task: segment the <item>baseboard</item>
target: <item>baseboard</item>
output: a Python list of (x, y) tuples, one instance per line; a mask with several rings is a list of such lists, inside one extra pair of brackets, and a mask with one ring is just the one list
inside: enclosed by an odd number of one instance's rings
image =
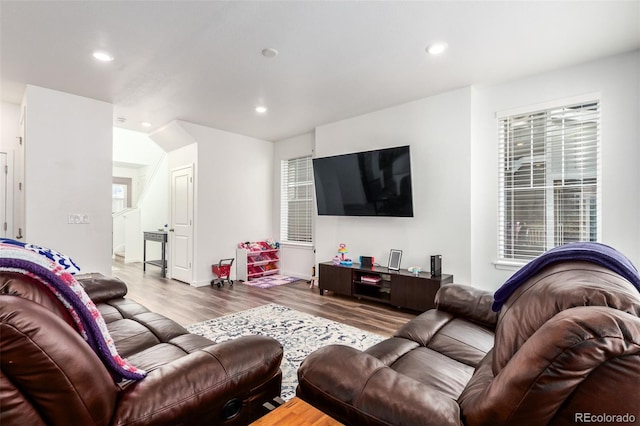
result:
[(202, 287), (206, 286), (211, 285), (211, 280), (200, 280), (198, 281), (192, 281), (192, 283), (190, 285), (194, 287)]

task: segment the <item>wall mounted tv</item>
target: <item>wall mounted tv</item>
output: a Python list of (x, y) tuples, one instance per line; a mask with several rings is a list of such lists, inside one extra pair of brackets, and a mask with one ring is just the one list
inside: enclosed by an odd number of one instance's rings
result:
[(409, 145), (391, 148), (333, 156), (314, 158), (313, 164), (318, 215), (347, 216), (368, 216), (413, 217), (413, 208), (410, 151)]

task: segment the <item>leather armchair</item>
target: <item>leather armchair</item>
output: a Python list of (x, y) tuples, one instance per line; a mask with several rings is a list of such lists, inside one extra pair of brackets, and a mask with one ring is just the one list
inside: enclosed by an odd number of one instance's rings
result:
[(0, 361), (3, 369), (0, 378), (0, 394), (1, 402), (0, 423), (4, 425), (79, 425), (221, 424), (246, 424), (265, 413), (262, 404), (280, 395), (282, 347), (276, 340), (262, 336), (249, 336), (218, 344), (199, 336), (190, 334), (180, 325), (126, 298), (126, 285), (118, 279), (94, 276), (79, 280), (102, 314), (120, 355), (134, 365), (147, 371), (147, 376), (143, 380), (115, 382), (101, 361), (79, 334), (59, 303), (40, 288), (41, 284), (24, 275), (1, 272), (0, 277), (0, 334)]
[(604, 267), (582, 261), (568, 261), (542, 269), (511, 295), (498, 314), (490, 310), (491, 294), (472, 288), (453, 284), (442, 287), (436, 296), (436, 309), (425, 312), (409, 322), (390, 338), (363, 352), (337, 345), (323, 348), (311, 354), (302, 364), (298, 372), (299, 379), (298, 396), (346, 424), (359, 425), (457, 425), (572, 424), (601, 415), (625, 416), (631, 423), (640, 421), (640, 395), (637, 391), (640, 380), (640, 294), (628, 281)]

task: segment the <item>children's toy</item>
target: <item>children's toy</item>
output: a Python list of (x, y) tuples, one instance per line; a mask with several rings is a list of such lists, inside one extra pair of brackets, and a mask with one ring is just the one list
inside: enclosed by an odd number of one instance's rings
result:
[(346, 247), (346, 244), (341, 243), (338, 250), (339, 256), (339, 263), (343, 265), (352, 265), (352, 260), (345, 257), (345, 254), (349, 253)]
[(309, 283), (310, 284), (309, 288), (312, 290), (315, 285), (317, 281), (316, 272), (316, 268), (317, 267), (313, 266), (311, 272), (311, 277)]
[(211, 286), (215, 284), (220, 288), (224, 285), (224, 281), (228, 281), (230, 286), (234, 285), (233, 284), (233, 280), (229, 279), (231, 267), (233, 263), (234, 259), (232, 258), (228, 258), (226, 259), (222, 259), (216, 264), (212, 265), (212, 271), (214, 275), (214, 279), (210, 282)]
[(421, 271), (421, 267), (417, 266), (412, 266), (408, 268), (408, 270), (409, 272), (414, 274), (418, 276)]

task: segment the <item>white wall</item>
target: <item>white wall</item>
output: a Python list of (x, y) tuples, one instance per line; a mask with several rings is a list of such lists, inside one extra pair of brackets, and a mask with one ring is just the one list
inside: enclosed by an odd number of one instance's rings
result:
[(381, 265), (387, 266), (390, 248), (403, 250), (402, 267), (419, 266), (428, 271), (430, 255), (439, 254), (443, 255), (443, 273), (452, 274), (457, 282), (469, 282), (471, 277), (470, 258), (470, 193), (471, 143), (470, 138), (471, 88), (464, 88), (316, 128), (316, 156), (320, 157), (395, 146), (410, 145), (411, 153), (414, 218), (316, 216), (316, 261), (329, 261), (336, 255), (339, 243), (345, 243), (349, 251), (348, 257), (355, 260), (362, 255), (373, 255)]
[(493, 263), (497, 257), (497, 236), (498, 154), (496, 112), (544, 103), (596, 92), (601, 94), (602, 225), (602, 242), (613, 246), (628, 256), (636, 265), (640, 265), (640, 169), (637, 164), (640, 159), (640, 134), (638, 126), (640, 119), (640, 52), (617, 56), (520, 80), (477, 89), (473, 100), (472, 185), (472, 284), (492, 291), (500, 286), (515, 270), (497, 270)]
[(273, 197), (273, 163), (274, 143), (190, 123), (181, 122), (181, 126), (197, 143), (197, 152), (198, 164), (195, 169), (195, 189), (196, 195), (194, 241), (194, 280), (192, 284), (197, 286), (208, 285), (213, 277), (210, 266), (223, 258), (236, 257), (235, 250), (239, 242), (262, 240), (273, 237), (273, 219), (272, 203)]
[[(280, 241), (280, 215), (281, 177), (280, 173), (281, 161), (297, 158), (309, 155), (313, 155), (315, 142), (315, 133), (309, 133), (279, 141), (274, 145), (273, 184), (274, 193), (273, 204), (273, 220), (274, 238)], [(281, 259), (280, 264), (281, 273), (285, 275), (295, 276), (301, 278), (310, 279), (311, 275), (311, 269), (315, 263), (314, 248), (312, 244), (303, 244), (281, 243), (280, 255)]]
[[(111, 104), (30, 85), (26, 88), (25, 99), (27, 111), (25, 151), (25, 216), (26, 240), (58, 250), (71, 256), (85, 272), (111, 273), (111, 234), (112, 128), (113, 113)], [(90, 224), (68, 224), (68, 214), (88, 214)]]

